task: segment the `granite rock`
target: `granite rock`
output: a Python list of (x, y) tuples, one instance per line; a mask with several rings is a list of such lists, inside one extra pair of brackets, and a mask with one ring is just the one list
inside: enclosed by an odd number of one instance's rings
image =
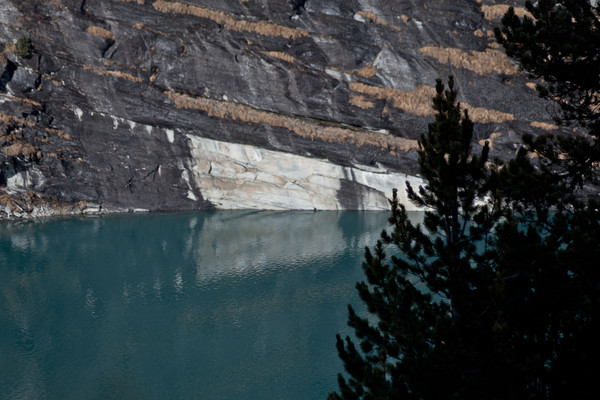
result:
[[(386, 176), (403, 187), (404, 176), (417, 182), (416, 141), (434, 115), (430, 105), (436, 78), (454, 75), (462, 103), (476, 123), (476, 149), (488, 140), (494, 157), (509, 158), (520, 145), (520, 135), (554, 128), (544, 102), (538, 99), (527, 78), (497, 47), (490, 33), (508, 3), (521, 7), (522, 1), (452, 0), (428, 2), (372, 0), (102, 0), (3, 0), (0, 4), (0, 50), (3, 69), (0, 78), (0, 217), (14, 217), (9, 204), (30, 204), (24, 207), (54, 213), (68, 212), (185, 210), (215, 208), (256, 208), (379, 209), (392, 182), (383, 188), (376, 177)], [(234, 150), (237, 155), (255, 152), (277, 156), (277, 162), (257, 163), (231, 156), (215, 178), (217, 159), (225, 155), (198, 151), (198, 143)], [(291, 183), (300, 169), (310, 178), (319, 168), (332, 172), (315, 187), (303, 182), (291, 192), (273, 192), (274, 187)], [(26, 59), (14, 55), (14, 44), (23, 35), (32, 39), (33, 57)], [(45, 213), (18, 211), (18, 217)], [(200, 171), (212, 163), (215, 168), (210, 174)], [(372, 175), (357, 177), (369, 167)]]

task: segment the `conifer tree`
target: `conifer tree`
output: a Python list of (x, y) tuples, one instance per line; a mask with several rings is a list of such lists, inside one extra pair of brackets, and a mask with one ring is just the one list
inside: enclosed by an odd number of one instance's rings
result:
[(519, 18), (511, 7), (502, 19), (502, 26), (494, 29), (498, 42), (503, 45), (508, 56), (515, 58), (530, 77), (537, 80), (536, 88), (540, 97), (550, 100), (557, 107), (551, 114), (558, 125), (579, 125), (589, 135), (544, 135), (535, 141), (529, 136), (524, 137), (525, 143), (533, 151), (542, 156), (550, 168), (545, 171), (547, 179), (550, 171), (560, 175), (563, 184), (571, 184), (567, 192), (582, 186), (587, 180), (597, 184), (597, 164), (600, 159), (600, 3), (587, 0), (539, 0), (534, 4), (529, 0), (524, 4), (531, 15)]
[(512, 6), (502, 19), (502, 27), (495, 28), (495, 34), (499, 43), (503, 45), (508, 56), (515, 58), (523, 69), (529, 73), (532, 78), (544, 78), (537, 83), (537, 89), (540, 96), (553, 101), (560, 107), (560, 112), (555, 115), (557, 122), (577, 122), (595, 131), (600, 127), (600, 99), (597, 95), (600, 91), (600, 22), (600, 7), (597, 1), (583, 0), (540, 0), (533, 3), (529, 0), (524, 3), (530, 14), (519, 19)]
[[(427, 209), (422, 224), (413, 224), (394, 192), (390, 221), (394, 232), (384, 233), (372, 252), (367, 249), (363, 266), (368, 281), (356, 285), (370, 315), (362, 318), (349, 306), (349, 323), (360, 343), (358, 348), (350, 338), (337, 337), (337, 348), (348, 375), (339, 375), (339, 393), (330, 393), (330, 399), (526, 399), (589, 399), (597, 397), (595, 380), (600, 349), (600, 207), (598, 179), (600, 160), (600, 7), (587, 0), (542, 0), (525, 5), (533, 17), (518, 18), (510, 8), (495, 35), (503, 46), (538, 82), (538, 94), (558, 104), (555, 120), (559, 124), (576, 124), (585, 129), (585, 135), (546, 134), (535, 138), (524, 134), (524, 144), (514, 159), (496, 169), (486, 169), (487, 146), (478, 157), (470, 154), (471, 121), (461, 115), (451, 79), (446, 91), (438, 80), (435, 102), (436, 118), (420, 141), (419, 165), (426, 185), (416, 190), (407, 186), (409, 200)], [(390, 250), (397, 255), (388, 258)]]
[[(421, 175), (426, 184), (416, 189), (407, 184), (407, 195), (414, 204), (427, 209), (422, 223), (414, 224), (404, 206), (400, 204), (395, 190), (391, 201), (392, 213), (389, 221), (394, 228), (390, 235), (385, 231), (372, 252), (367, 248), (363, 266), (368, 282), (357, 283), (358, 292), (372, 317), (361, 317), (349, 306), (349, 324), (360, 342), (359, 349), (350, 338), (337, 337), (337, 349), (349, 377), (339, 376), (339, 393), (330, 393), (330, 399), (410, 399), (491, 398), (507, 391), (491, 371), (505, 371), (504, 362), (492, 333), (498, 317), (492, 303), (496, 275), (490, 265), (486, 245), (491, 239), (490, 232), (500, 215), (500, 206), (491, 195), (491, 174), (486, 166), (489, 150), (486, 143), (479, 155), (472, 154), (473, 125), (466, 110), (462, 113), (452, 77), (446, 90), (438, 79), (434, 101), (435, 121), (429, 124), (428, 133), (420, 137), (419, 163)], [(395, 249), (398, 254), (388, 259), (386, 251)]]
[[(562, 125), (577, 125), (584, 129), (585, 135), (546, 134), (536, 138), (524, 136), (525, 145), (499, 176), (503, 190), (503, 195), (514, 211), (511, 221), (498, 228), (495, 249), (499, 269), (512, 278), (504, 281), (504, 288), (513, 298), (506, 296), (503, 308), (511, 313), (505, 320), (507, 330), (520, 333), (512, 335), (516, 344), (530, 355), (521, 361), (520, 368), (529, 383), (531, 397), (553, 399), (576, 398), (592, 399), (597, 396), (595, 377), (599, 368), (590, 367), (600, 358), (600, 296), (600, 209), (598, 181), (600, 154), (600, 6), (587, 0), (539, 0), (535, 5), (528, 1), (526, 6), (532, 17), (518, 18), (511, 8), (502, 20), (502, 27), (495, 30), (496, 36), (508, 54), (518, 60), (522, 68), (535, 78), (539, 78), (537, 87), (539, 95), (556, 103), (559, 111), (554, 114), (556, 122)], [(528, 156), (535, 152), (535, 164)]]
[(17, 41), (15, 45), (15, 55), (24, 58), (31, 58), (33, 54), (33, 47), (31, 39), (24, 36), (21, 36)]

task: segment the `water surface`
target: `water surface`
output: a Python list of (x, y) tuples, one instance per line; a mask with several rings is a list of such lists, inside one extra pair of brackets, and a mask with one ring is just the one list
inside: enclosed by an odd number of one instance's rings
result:
[(355, 282), (363, 279), (361, 264), (365, 244), (373, 245), (386, 225), (387, 212), (205, 212), (180, 214), (129, 215), (54, 219), (44, 222), (0, 223), (0, 391), (2, 399), (253, 399), (325, 399), (328, 392), (337, 389), (336, 376), (343, 368), (335, 350), (335, 333), (348, 334), (346, 304), (360, 305), (354, 289)]

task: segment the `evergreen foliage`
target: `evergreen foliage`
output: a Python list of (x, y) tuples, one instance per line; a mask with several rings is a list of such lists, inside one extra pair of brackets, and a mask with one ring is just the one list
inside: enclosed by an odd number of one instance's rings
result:
[(31, 39), (24, 36), (22, 36), (17, 40), (16, 44), (15, 53), (18, 57), (27, 58), (31, 58), (33, 54), (33, 47)]
[(594, 5), (588, 0), (540, 0), (534, 4), (526, 1), (526, 7), (533, 17), (518, 18), (511, 7), (502, 20), (502, 27), (495, 28), (496, 39), (504, 46), (508, 55), (518, 60), (521, 66), (533, 78), (538, 79), (537, 88), (539, 96), (553, 101), (559, 107), (553, 114), (555, 121), (559, 124), (575, 124), (585, 128), (593, 140), (580, 136), (568, 136), (556, 137), (552, 135), (546, 135), (537, 140), (525, 136), (525, 142), (531, 150), (540, 154), (549, 162), (556, 173), (567, 175), (571, 186), (580, 186), (587, 180), (594, 178), (595, 170), (594, 164), (600, 161), (600, 59), (600, 5)]
[[(372, 251), (367, 249), (363, 266), (367, 280), (356, 285), (370, 316), (362, 318), (349, 306), (349, 322), (359, 342), (358, 348), (350, 338), (337, 337), (337, 348), (347, 374), (339, 376), (339, 393), (331, 393), (328, 399), (596, 399), (595, 379), (600, 352), (600, 205), (598, 198), (598, 173), (600, 157), (600, 37), (599, 8), (584, 0), (542, 0), (526, 6), (535, 18), (518, 18), (510, 8), (495, 35), (503, 46), (534, 77), (543, 78), (538, 86), (539, 95), (557, 103), (556, 123), (580, 125), (589, 135), (543, 135), (537, 138), (524, 135), (524, 144), (513, 159), (497, 168), (489, 162), (487, 145), (478, 156), (471, 154), (472, 125), (466, 112), (462, 115), (451, 78), (446, 91), (439, 80), (434, 105), (436, 117), (420, 140), (419, 166), (426, 185), (417, 189), (407, 186), (408, 199), (427, 210), (423, 222), (415, 225), (394, 192), (390, 221), (393, 232), (385, 232)], [(398, 256), (386, 256), (392, 249)]]
[[(531, 383), (529, 393), (534, 398), (560, 399), (569, 398), (593, 398), (597, 397), (594, 379), (598, 368), (590, 367), (600, 358), (600, 344), (597, 339), (600, 334), (600, 210), (598, 179), (600, 156), (600, 7), (586, 0), (540, 0), (534, 5), (529, 2), (525, 5), (534, 18), (518, 19), (511, 8), (502, 20), (502, 28), (495, 30), (497, 39), (531, 76), (544, 79), (537, 85), (539, 96), (555, 101), (560, 110), (555, 116), (556, 123), (584, 127), (586, 135), (543, 135), (535, 139), (524, 135), (525, 146), (501, 173), (503, 195), (513, 207), (512, 228), (506, 224), (499, 229), (496, 247), (498, 266), (506, 275), (515, 277), (505, 282), (507, 290), (520, 298), (521, 308), (508, 303), (503, 307), (516, 315), (510, 327), (521, 346), (531, 349), (528, 363), (523, 365), (523, 372)], [(529, 224), (528, 233), (514, 227), (520, 222)], [(526, 240), (535, 242), (535, 246), (518, 247)], [(534, 166), (529, 156), (532, 152), (538, 156)]]
[(526, 16), (522, 19), (516, 16), (512, 7), (502, 19), (502, 28), (495, 28), (496, 39), (505, 47), (507, 55), (518, 60), (522, 68), (534, 78), (544, 78), (537, 86), (540, 96), (557, 102), (563, 112), (555, 116), (558, 122), (576, 121), (596, 131), (600, 123), (600, 99), (597, 95), (600, 91), (600, 21), (598, 13), (600, 6), (593, 6), (589, 0), (539, 0), (533, 5), (531, 1), (527, 1), (525, 6), (532, 15), (533, 19)]
[[(497, 320), (491, 301), (497, 277), (489, 264), (487, 245), (491, 239), (490, 231), (501, 215), (501, 206), (490, 197), (492, 175), (486, 167), (489, 149), (486, 143), (479, 155), (472, 155), (471, 148), (473, 125), (466, 111), (462, 114), (452, 77), (446, 90), (439, 79), (436, 88), (437, 94), (433, 101), (436, 117), (420, 140), (419, 163), (422, 176), (427, 184), (417, 190), (407, 184), (408, 197), (414, 203), (427, 209), (422, 223), (413, 224), (403, 205), (399, 203), (395, 191), (391, 201), (392, 213), (389, 220), (393, 227), (391, 235), (384, 231), (373, 252), (367, 248), (364, 268), (368, 283), (360, 282), (357, 287), (360, 296), (376, 319), (376, 323), (360, 316), (349, 306), (349, 322), (360, 342), (360, 352), (348, 336), (344, 341), (337, 336), (337, 349), (351, 379), (339, 376), (340, 394), (331, 393), (330, 399), (362, 399), (429, 398), (433, 399), (466, 398), (491, 398), (505, 391), (503, 383), (495, 379), (489, 370), (504, 369), (505, 360), (498, 350), (493, 333)], [(386, 245), (396, 247), (402, 255), (388, 259), (384, 249)]]

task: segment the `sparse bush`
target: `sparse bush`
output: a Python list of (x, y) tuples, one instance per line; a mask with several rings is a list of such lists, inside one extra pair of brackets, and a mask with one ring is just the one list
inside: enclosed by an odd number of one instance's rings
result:
[(19, 57), (26, 58), (31, 58), (33, 54), (33, 45), (31, 39), (24, 36), (21, 36), (18, 40), (16, 44), (15, 55)]

